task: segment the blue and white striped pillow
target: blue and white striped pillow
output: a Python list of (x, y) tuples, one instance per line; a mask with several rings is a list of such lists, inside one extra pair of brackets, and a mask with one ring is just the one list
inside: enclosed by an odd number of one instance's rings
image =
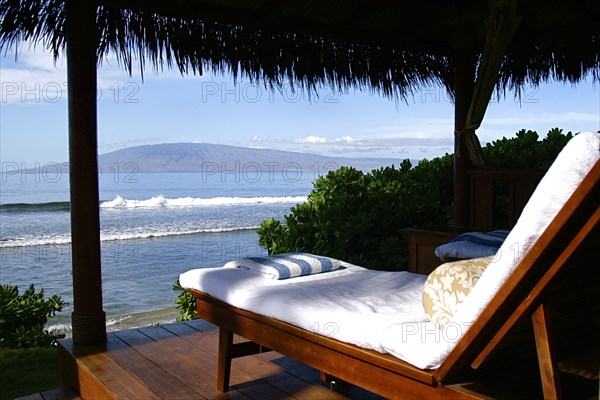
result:
[(227, 263), (223, 267), (230, 268), (242, 268), (250, 270), (254, 270), (269, 276), (273, 279), (284, 279), (332, 271), (340, 267), (340, 261), (332, 258), (305, 253), (294, 252), (281, 254), (265, 257), (253, 257), (236, 260)]

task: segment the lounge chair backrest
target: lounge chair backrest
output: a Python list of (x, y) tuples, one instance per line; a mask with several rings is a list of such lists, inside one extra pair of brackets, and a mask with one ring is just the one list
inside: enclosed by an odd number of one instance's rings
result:
[[(575, 248), (596, 225), (599, 213), (600, 133), (580, 133), (573, 138), (557, 158), (534, 192), (515, 226), (500, 249), (495, 260), (487, 269), (459, 309), (452, 321), (458, 326), (465, 327), (465, 333), (440, 366), (435, 376), (438, 381), (455, 371), (461, 370), (466, 364), (471, 363), (484, 349), (493, 350), (488, 344), (497, 335), (499, 328), (506, 329), (505, 322), (525, 300), (531, 309), (537, 300), (530, 297), (535, 289), (538, 293), (543, 289), (535, 285), (548, 283), (551, 278), (548, 274), (556, 274)], [(525, 306), (521, 306), (521, 313), (528, 311)]]

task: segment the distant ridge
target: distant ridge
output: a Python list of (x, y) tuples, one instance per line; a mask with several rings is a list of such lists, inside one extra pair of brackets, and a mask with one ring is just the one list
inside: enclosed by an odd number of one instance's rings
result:
[(334, 170), (342, 166), (350, 166), (365, 171), (393, 165), (399, 166), (403, 159), (398, 158), (361, 158), (331, 157), (305, 153), (265, 149), (249, 148), (229, 145), (194, 143), (168, 143), (166, 144), (144, 145), (127, 148), (99, 155), (99, 164), (102, 169), (117, 168), (124, 170), (131, 170), (135, 168), (137, 172), (229, 172), (280, 171), (291, 171), (300, 170), (323, 171)]

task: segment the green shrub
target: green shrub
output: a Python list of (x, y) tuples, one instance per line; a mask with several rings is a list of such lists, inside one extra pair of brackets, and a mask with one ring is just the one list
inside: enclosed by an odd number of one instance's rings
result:
[(259, 236), (259, 245), (266, 249), (269, 255), (273, 254), (282, 253), (278, 247), (281, 238), (287, 234), (287, 228), (279, 221), (271, 218), (268, 220), (264, 221), (258, 229), (257, 232)]
[(540, 141), (538, 133), (530, 130), (521, 130), (512, 138), (503, 138), (492, 142), (483, 147), (483, 154), (490, 168), (528, 168), (547, 169), (552, 163), (560, 151), (573, 136), (571, 132), (563, 134), (562, 129), (554, 128), (549, 131), (544, 139)]
[[(430, 160), (423, 160), (413, 167), (409, 160), (404, 160), (399, 168), (388, 167), (364, 173), (353, 168), (343, 167), (317, 179), (307, 201), (292, 208), (290, 214), (284, 216), (284, 223), (271, 219), (263, 222), (258, 232), (260, 245), (266, 248), (270, 254), (294, 251), (303, 251), (337, 258), (372, 269), (391, 270), (403, 269), (407, 260), (407, 244), (404, 236), (401, 232), (403, 228), (451, 224), (453, 189), (453, 155), (446, 155)], [(554, 128), (540, 142), (537, 132), (521, 130), (512, 139), (503, 138), (486, 145), (482, 150), (490, 168), (547, 168), (571, 137), (571, 133), (564, 135), (560, 129)]]
[(176, 322), (180, 322), (190, 320), (197, 318), (196, 305), (194, 296), (189, 292), (181, 286), (178, 279), (173, 286), (173, 290), (182, 292), (178, 296), (175, 302), (181, 314), (181, 315), (176, 318)]
[(290, 215), (285, 216), (285, 225), (272, 219), (264, 222), (258, 231), (260, 244), (275, 253), (294, 251), (303, 251), (330, 256), (375, 269), (390, 270), (399, 269), (406, 260), (406, 252), (402, 250), (407, 245), (401, 229), (407, 226), (426, 226), (449, 222), (451, 209), (449, 201), (452, 191), (452, 157), (448, 155), (430, 161), (424, 160), (414, 169), (407, 159), (398, 168), (388, 167), (365, 173), (353, 168), (343, 167), (317, 179), (307, 201), (292, 208)]
[(36, 292), (32, 284), (23, 294), (19, 295), (18, 286), (2, 285), (0, 289), (0, 348), (17, 348), (44, 347), (52, 345), (55, 340), (65, 336), (52, 334), (43, 328), (47, 322), (48, 318), (54, 316), (56, 312), (61, 311), (64, 303), (59, 296), (54, 295), (48, 299), (44, 299), (44, 291)]

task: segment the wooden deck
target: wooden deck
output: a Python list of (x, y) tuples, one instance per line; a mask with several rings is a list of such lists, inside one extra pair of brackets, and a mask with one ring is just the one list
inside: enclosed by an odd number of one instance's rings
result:
[(231, 390), (226, 393), (219, 393), (216, 389), (218, 331), (215, 326), (201, 320), (141, 328), (108, 333), (108, 342), (101, 346), (74, 346), (70, 340), (62, 340), (59, 345), (59, 367), (62, 385), (72, 389), (84, 399), (116, 398), (121, 399), (278, 399), (358, 399), (373, 400), (381, 397), (342, 382), (332, 384), (320, 382), (318, 371), (274, 352), (234, 359), (231, 374)]

